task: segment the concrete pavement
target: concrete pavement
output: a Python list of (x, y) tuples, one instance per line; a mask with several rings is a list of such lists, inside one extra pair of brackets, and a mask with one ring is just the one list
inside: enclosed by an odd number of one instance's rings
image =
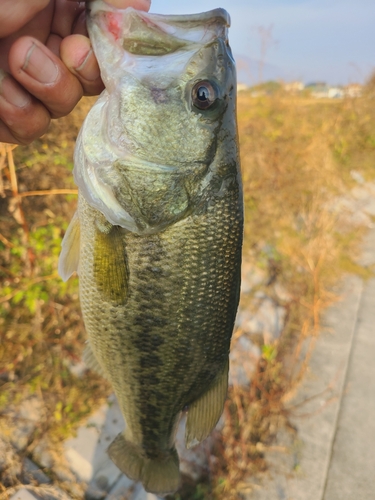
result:
[[(344, 500), (348, 499), (365, 500), (375, 499), (375, 278), (364, 284), (358, 311), (354, 338), (344, 385), (345, 391), (342, 397), (324, 493), (324, 500)], [(375, 231), (373, 231), (366, 240), (365, 258), (371, 263), (371, 253), (375, 263)]]
[[(349, 276), (345, 279), (341, 292), (342, 299), (326, 311), (322, 332), (318, 338), (310, 361), (308, 371), (295, 398), (289, 404), (291, 422), (298, 432), (293, 435), (284, 431), (278, 436), (278, 445), (284, 452), (268, 452), (270, 469), (247, 498), (254, 500), (375, 500), (375, 278), (364, 281), (356, 276)], [(375, 228), (366, 237), (361, 263), (370, 266), (375, 265)]]

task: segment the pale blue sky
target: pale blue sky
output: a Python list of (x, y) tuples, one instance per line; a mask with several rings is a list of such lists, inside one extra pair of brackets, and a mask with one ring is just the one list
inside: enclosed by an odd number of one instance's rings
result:
[[(182, 13), (195, 13), (223, 6), (230, 13), (232, 20), (230, 35), (231, 46), (241, 68), (248, 65), (249, 69), (240, 73), (240, 79), (244, 79), (246, 74), (255, 84), (259, 77), (259, 67), (254, 61), (260, 60), (261, 48), (261, 38), (259, 34), (259, 27), (271, 33), (270, 41), (266, 55), (267, 64), (263, 71), (265, 78), (283, 77), (287, 80), (300, 79), (306, 83), (319, 80), (332, 84), (345, 84), (358, 81), (363, 82), (375, 67), (375, 0), (192, 0), (186, 1), (152, 0), (151, 12), (167, 14)], [(243, 55), (251, 60), (245, 62)]]

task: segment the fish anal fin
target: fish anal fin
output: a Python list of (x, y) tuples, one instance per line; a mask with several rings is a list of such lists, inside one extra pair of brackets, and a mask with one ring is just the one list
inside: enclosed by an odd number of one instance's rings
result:
[(99, 363), (89, 343), (87, 343), (83, 353), (83, 360), (87, 367), (103, 377), (107, 377), (103, 369)]
[(197, 400), (190, 405), (187, 414), (187, 418), (185, 436), (185, 443), (187, 448), (191, 448), (206, 438), (212, 432), (220, 418), (222, 413), (226, 397), (228, 385), (228, 376), (229, 362), (227, 362), (222, 371), (218, 376), (211, 387)]
[(58, 271), (61, 277), (66, 282), (74, 272), (78, 272), (80, 245), (80, 224), (78, 215), (76, 211), (69, 225), (62, 242), (62, 248), (59, 259), (58, 266)]
[(179, 461), (177, 452), (175, 448), (166, 451), (155, 458), (148, 458), (145, 453), (145, 450), (129, 441), (125, 438), (124, 434), (120, 433), (108, 448), (108, 454), (111, 459), (119, 469), (131, 479), (135, 481), (141, 481), (146, 491), (160, 495), (164, 495), (175, 492), (178, 488), (180, 482)]

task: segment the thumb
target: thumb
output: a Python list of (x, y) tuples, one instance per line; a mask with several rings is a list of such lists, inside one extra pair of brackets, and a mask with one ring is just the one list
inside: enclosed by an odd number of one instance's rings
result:
[(1, 2), (0, 25), (0, 38), (3, 38), (17, 31), (31, 20), (37, 13), (45, 8), (49, 4), (49, 0), (20, 0), (16, 1), (12, 0), (4, 0)]
[(66, 67), (77, 77), (81, 84), (83, 89), (84, 95), (98, 95), (104, 88), (100, 75), (100, 70), (91, 46), (90, 40), (83, 35), (75, 34), (76, 35), (71, 35), (63, 39), (60, 46), (60, 56)]

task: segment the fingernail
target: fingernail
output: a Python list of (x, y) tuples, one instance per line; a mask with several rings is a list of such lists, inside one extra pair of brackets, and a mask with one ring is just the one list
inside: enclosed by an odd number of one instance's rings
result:
[(100, 76), (100, 70), (92, 49), (91, 48), (83, 61), (78, 67), (74, 68), (76, 72), (80, 74), (84, 78), (89, 81), (93, 81), (97, 80)]
[(22, 88), (12, 77), (2, 70), (0, 70), (0, 95), (10, 104), (20, 108), (24, 107), (30, 103), (31, 99), (29, 94), (25, 91)]
[(38, 81), (38, 82), (46, 84), (55, 82), (57, 78), (58, 74), (58, 69), (55, 63), (49, 58), (47, 54), (43, 51), (34, 43), (33, 43), (28, 52), (25, 59), (25, 62), (22, 68), (28, 75)]

